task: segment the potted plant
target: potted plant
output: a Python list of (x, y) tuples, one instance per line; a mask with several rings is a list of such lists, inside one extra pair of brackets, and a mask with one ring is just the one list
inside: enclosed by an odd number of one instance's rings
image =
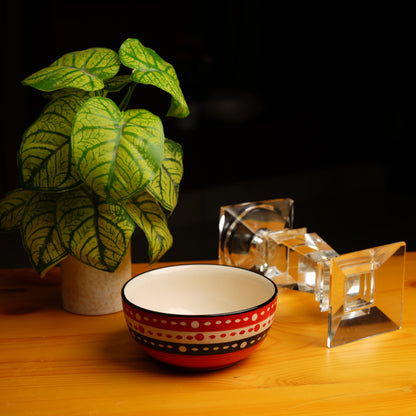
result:
[[(138, 39), (127, 39), (117, 52), (106, 48), (93, 48), (66, 54), (47, 67), (26, 78), (22, 84), (33, 87), (47, 94), (48, 101), (39, 117), (24, 133), (18, 153), (18, 165), (21, 187), (10, 192), (0, 201), (0, 231), (20, 230), (23, 243), (33, 266), (41, 277), (53, 266), (61, 264), (64, 292), (71, 283), (65, 283), (75, 277), (78, 281), (72, 289), (71, 299), (64, 308), (80, 313), (92, 314), (110, 312), (121, 308), (120, 290), (126, 276), (117, 283), (115, 276), (120, 267), (127, 270), (127, 278), (131, 278), (130, 240), (136, 225), (142, 229), (148, 241), (150, 263), (159, 260), (172, 244), (165, 213), (171, 213), (176, 206), (181, 178), (183, 173), (182, 150), (179, 144), (165, 137), (162, 123), (159, 117), (144, 109), (128, 109), (130, 100), (138, 84), (148, 84), (159, 88), (171, 95), (171, 103), (166, 116), (186, 117), (189, 113), (175, 70), (151, 49), (143, 46)], [(98, 285), (97, 300), (85, 299), (86, 310), (79, 310), (72, 303), (89, 294), (94, 294), (89, 277)], [(108, 303), (106, 289), (113, 284), (116, 306), (98, 306), (100, 302)], [(66, 265), (71, 267), (75, 264), (90, 269), (86, 276), (75, 271), (64, 272)], [(126, 91), (119, 104), (109, 96)], [(127, 68), (128, 74), (119, 74), (121, 66)], [(105, 277), (95, 276), (100, 271)]]

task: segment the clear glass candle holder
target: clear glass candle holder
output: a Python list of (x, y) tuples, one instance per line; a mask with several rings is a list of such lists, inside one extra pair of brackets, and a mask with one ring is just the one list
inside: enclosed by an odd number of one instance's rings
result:
[(329, 348), (374, 335), (400, 328), (402, 322), (404, 275), (406, 243), (399, 242), (340, 255), (316, 233), (308, 233), (306, 228), (293, 229), (294, 203), (293, 199), (277, 199), (224, 206), (220, 210), (219, 233), (219, 258), (221, 263), (254, 270), (263, 274), (273, 280), (277, 286), (312, 293), (319, 304), (321, 312), (328, 312), (328, 329), (327, 344)]

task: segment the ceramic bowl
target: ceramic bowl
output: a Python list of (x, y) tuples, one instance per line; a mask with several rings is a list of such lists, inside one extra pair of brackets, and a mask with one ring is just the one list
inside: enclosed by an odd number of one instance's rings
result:
[(249, 355), (260, 346), (273, 322), (276, 308), (277, 288), (272, 281), (260, 274), (247, 270), (230, 266), (210, 264), (189, 264), (161, 268), (145, 272), (129, 280), (122, 289), (123, 310), (130, 333), (146, 353), (160, 361), (179, 367), (198, 370), (219, 369), (233, 364)]

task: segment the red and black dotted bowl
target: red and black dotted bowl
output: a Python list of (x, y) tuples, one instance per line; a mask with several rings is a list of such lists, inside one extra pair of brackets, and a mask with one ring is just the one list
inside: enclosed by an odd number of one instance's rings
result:
[(122, 299), (125, 318), (130, 333), (146, 353), (163, 362), (176, 366), (190, 369), (201, 370), (217, 369), (229, 366), (246, 357), (260, 346), (273, 322), (276, 308), (277, 294), (277, 287), (272, 281), (262, 275), (248, 270), (224, 265), (202, 264), (189, 264), (161, 268), (142, 273), (128, 281), (122, 289)]

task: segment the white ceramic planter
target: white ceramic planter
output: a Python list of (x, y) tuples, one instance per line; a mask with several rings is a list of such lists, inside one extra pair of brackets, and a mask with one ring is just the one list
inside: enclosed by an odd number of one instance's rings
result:
[(118, 268), (114, 273), (98, 270), (77, 260), (73, 257), (69, 256), (61, 262), (60, 266), (61, 272), (62, 298), (63, 308), (69, 312), (82, 315), (101, 315), (122, 311), (121, 291), (123, 284), (132, 277), (131, 264), (131, 251), (129, 249), (124, 259)]

